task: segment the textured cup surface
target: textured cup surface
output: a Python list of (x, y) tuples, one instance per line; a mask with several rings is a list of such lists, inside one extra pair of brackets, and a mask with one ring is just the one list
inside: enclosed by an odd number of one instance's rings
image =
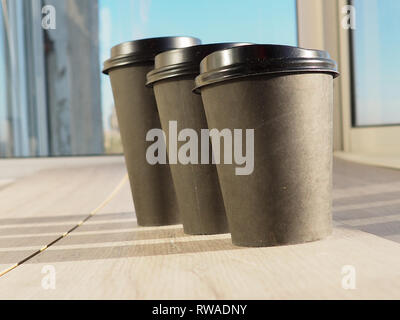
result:
[(109, 73), (111, 81), (124, 154), (129, 177), (138, 224), (142, 226), (154, 226), (175, 224), (180, 222), (176, 197), (169, 166), (165, 164), (150, 165), (146, 159), (146, 150), (153, 142), (146, 141), (146, 135), (149, 130), (161, 127), (153, 89), (145, 87), (146, 75), (153, 67), (153, 62), (143, 64), (136, 64), (113, 69)]
[[(207, 164), (200, 164), (200, 141), (199, 139), (198, 158), (199, 164), (182, 164), (178, 162), (170, 165), (178, 201), (179, 209), (183, 223), (185, 233), (190, 234), (216, 234), (229, 232), (227, 221), (216, 169), (215, 165), (210, 162)], [(201, 135), (200, 130), (208, 128), (203, 105), (200, 96), (193, 93), (194, 83), (194, 76), (189, 76), (160, 81), (154, 84), (154, 90), (156, 98), (162, 126), (167, 138), (167, 145), (169, 138), (169, 125), (170, 121), (176, 121), (178, 134), (183, 129), (189, 128), (195, 130), (200, 140)], [(178, 148), (185, 144), (185, 142), (179, 141)], [(209, 148), (209, 154), (212, 154)]]
[(332, 137), (333, 77), (326, 73), (299, 73), (297, 74), (252, 76), (208, 85), (200, 89), (209, 127), (220, 129), (254, 129), (254, 171), (249, 175), (235, 175), (236, 164), (218, 164), (217, 169), (233, 242), (237, 245), (248, 246), (267, 246), (300, 243), (321, 239), (331, 234)]

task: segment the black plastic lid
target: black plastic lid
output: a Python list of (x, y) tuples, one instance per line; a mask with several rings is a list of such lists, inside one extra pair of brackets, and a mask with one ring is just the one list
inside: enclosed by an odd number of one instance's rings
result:
[(183, 48), (166, 51), (159, 54), (155, 57), (155, 69), (147, 74), (147, 85), (151, 85), (158, 81), (175, 77), (190, 75), (197, 76), (200, 72), (200, 63), (205, 57), (213, 52), (237, 46), (248, 45), (251, 43), (240, 43), (233, 42), (231, 43), (219, 43), (199, 45)]
[(196, 77), (196, 88), (193, 90), (199, 94), (199, 89), (207, 85), (224, 81), (248, 76), (311, 72), (328, 73), (335, 77), (339, 75), (336, 62), (332, 60), (327, 52), (318, 50), (308, 49), (290, 46), (265, 44), (267, 45), (251, 45), (236, 47), (215, 52), (209, 55), (202, 60), (200, 66), (200, 75)]
[(154, 61), (155, 56), (159, 53), (168, 50), (187, 47), (201, 44), (201, 40), (193, 37), (179, 36), (174, 37), (165, 37), (142, 39), (133, 41), (125, 42), (115, 46), (111, 50), (111, 58), (104, 62), (104, 66), (103, 73), (108, 74), (110, 69), (136, 63), (150, 62)]

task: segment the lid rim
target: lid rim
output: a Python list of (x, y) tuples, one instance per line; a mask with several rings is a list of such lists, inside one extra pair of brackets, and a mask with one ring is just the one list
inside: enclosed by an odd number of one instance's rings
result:
[(274, 75), (295, 74), (310, 73), (317, 73), (330, 74), (335, 78), (341, 74), (339, 72), (325, 69), (321, 69), (304, 69), (282, 70), (277, 70), (272, 72), (270, 71), (256, 73), (242, 74), (238, 74), (230, 76), (226, 76), (225, 78), (219, 79), (211, 80), (206, 84), (201, 85), (197, 85), (197, 79), (199, 76), (195, 79), (196, 85), (192, 91), (197, 94), (201, 94), (201, 89), (207, 86), (232, 80), (248, 77), (252, 77), (269, 75), (273, 76)]
[(249, 45), (252, 43), (242, 42), (223, 42), (219, 43), (203, 44), (193, 46), (165, 51), (159, 54), (155, 58), (155, 68), (147, 74), (147, 81), (146, 85), (151, 87), (156, 82), (173, 78), (189, 76), (190, 75), (196, 76), (200, 74), (200, 62), (208, 55), (217, 51), (239, 46)]
[(147, 74), (147, 79), (146, 86), (151, 86), (158, 82), (165, 80), (192, 75), (195, 77), (200, 74), (200, 68), (198, 64), (197, 65), (189, 62), (187, 63), (183, 63), (172, 65), (161, 67), (163, 68), (154, 69)]
[(201, 40), (197, 38), (188, 36), (172, 36), (168, 37), (161, 37), (141, 39), (121, 43), (111, 48), (111, 57), (104, 62), (102, 72), (107, 75), (111, 69), (139, 63), (154, 62), (155, 56), (161, 52), (173, 49), (186, 47), (201, 44)]
[(231, 48), (212, 53), (202, 60), (200, 66), (201, 73), (196, 78), (194, 92), (199, 94), (202, 87), (220, 82), (249, 76), (297, 73), (329, 73), (335, 78), (339, 75), (336, 62), (330, 58), (329, 54), (325, 51), (288, 46), (276, 45), (252, 45), (248, 46)]
[(154, 60), (155, 59), (150, 56), (145, 57), (147, 56), (129, 55), (131, 56), (120, 56), (115, 58), (111, 58), (105, 61), (102, 73), (107, 74), (113, 69), (120, 67), (124, 67), (124, 66), (142, 63), (150, 63), (154, 61)]

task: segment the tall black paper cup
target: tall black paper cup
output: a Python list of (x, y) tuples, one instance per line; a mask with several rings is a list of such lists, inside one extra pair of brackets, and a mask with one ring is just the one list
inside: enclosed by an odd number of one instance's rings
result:
[(175, 224), (180, 222), (175, 192), (169, 166), (165, 164), (149, 164), (146, 158), (147, 148), (154, 142), (146, 141), (146, 134), (152, 129), (160, 129), (161, 127), (153, 91), (145, 86), (147, 73), (154, 68), (154, 57), (159, 53), (166, 50), (200, 44), (200, 40), (189, 37), (165, 37), (139, 40), (120, 44), (111, 49), (111, 58), (104, 63), (104, 73), (109, 74), (111, 82), (127, 170), (129, 177), (138, 224), (142, 226), (154, 226)]
[[(286, 46), (268, 45), (254, 45), (222, 50), (209, 55), (201, 62), (201, 73), (196, 79), (196, 92), (201, 92), (209, 127), (219, 129), (241, 130), (242, 134), (233, 138), (243, 143), (238, 150), (240, 155), (246, 155), (246, 161), (242, 161), (243, 165), (238, 165), (236, 160), (229, 164), (219, 163), (217, 167), (233, 243), (242, 246), (268, 246), (308, 242), (326, 237), (331, 233), (332, 132), (333, 78), (338, 75), (335, 62), (331, 60), (326, 52)], [(239, 173), (237, 168), (248, 167)]]
[[(174, 148), (168, 143), (170, 136), (180, 133), (184, 129), (192, 129), (198, 138), (197, 157), (189, 163), (182, 164), (176, 156), (170, 156), (170, 166), (177, 197), (179, 209), (183, 223), (184, 232), (188, 234), (216, 234), (229, 232), (227, 221), (215, 165), (211, 163), (211, 158), (207, 156), (207, 163), (201, 162), (201, 129), (208, 129), (205, 113), (201, 97), (192, 92), (195, 85), (194, 79), (200, 72), (200, 62), (206, 56), (214, 51), (244, 44), (238, 43), (220, 43), (214, 44), (202, 45), (167, 51), (156, 56), (155, 63), (155, 69), (149, 73), (147, 77), (149, 86), (153, 86), (161, 121), (162, 128), (166, 134), (168, 151), (176, 153), (186, 142), (175, 139)], [(175, 121), (176, 133), (169, 131), (171, 123)], [(210, 150), (207, 146), (205, 151), (211, 156)]]

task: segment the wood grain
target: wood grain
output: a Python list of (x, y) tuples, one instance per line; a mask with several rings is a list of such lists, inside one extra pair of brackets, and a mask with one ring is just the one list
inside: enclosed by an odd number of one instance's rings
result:
[[(32, 159), (34, 168), (21, 170), (24, 174), (15, 169), (29, 164), (26, 159), (22, 160), (0, 160), (2, 175), (11, 175), (15, 180), (0, 191), (0, 264), (13, 264), (18, 262), (66, 232), (89, 214), (95, 207), (101, 203), (124, 176), (125, 172), (122, 157), (116, 157), (82, 158), (80, 165), (78, 159), (71, 158), (71, 164), (69, 159), (41, 159), (44, 163), (40, 165), (40, 159)], [(15, 247), (21, 248), (30, 247), (26, 250), (6, 250)], [(132, 211), (132, 203), (128, 201), (130, 213)]]
[[(328, 299), (357, 298), (400, 299), (400, 228), (399, 219), (400, 171), (360, 165), (336, 159), (334, 166), (334, 213), (335, 227), (333, 235), (325, 240), (298, 245), (263, 248), (242, 248), (231, 245), (229, 234), (212, 236), (186, 236), (180, 225), (163, 227), (137, 227), (128, 183), (101, 211), (72, 233), (32, 259), (0, 278), (0, 299), (41, 299)], [(86, 164), (81, 167), (44, 169), (29, 176), (18, 178), (12, 185), (0, 191), (0, 212), (6, 212), (0, 218), (0, 263), (5, 267), (32, 251), (87, 214), (106, 197), (124, 174), (123, 161), (117, 163)], [(348, 264), (356, 269), (356, 290), (345, 290), (342, 286), (342, 268)], [(52, 265), (56, 271), (56, 289), (44, 290), (41, 285), (43, 266)], [(12, 193), (22, 189), (25, 193), (18, 196)], [(60, 180), (71, 182), (71, 186), (60, 184)], [(62, 197), (54, 188), (64, 190)], [(38, 188), (29, 187), (34, 180)], [(44, 192), (46, 197), (38, 198)]]

